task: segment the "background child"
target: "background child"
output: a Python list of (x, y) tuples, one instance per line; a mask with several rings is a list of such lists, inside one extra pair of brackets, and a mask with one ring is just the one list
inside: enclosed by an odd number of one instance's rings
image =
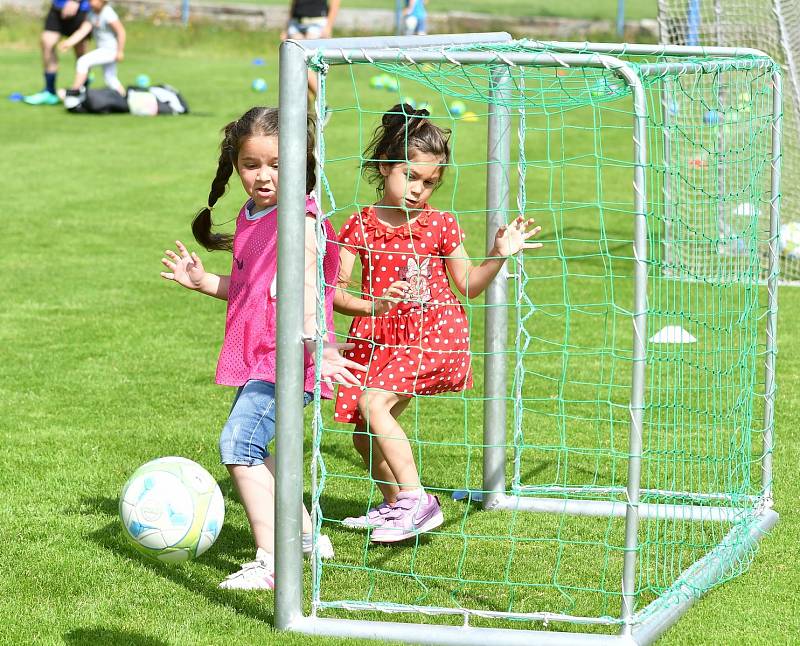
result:
[(76, 73), (71, 89), (66, 92), (66, 96), (79, 96), (84, 90), (90, 68), (102, 65), (106, 85), (125, 97), (125, 89), (117, 77), (117, 62), (123, 60), (126, 37), (126, 31), (117, 14), (106, 0), (89, 0), (91, 10), (83, 23), (70, 37), (59, 44), (60, 50), (65, 51), (92, 33), (97, 47), (79, 58), (76, 63)]
[(405, 0), (405, 7), (403, 11), (404, 25), (405, 35), (425, 35), (427, 32), (427, 13), (426, 8), (427, 0)]
[[(529, 230), (534, 220), (520, 217), (498, 230), (489, 257), (476, 267), (470, 262), (462, 243), (464, 234), (452, 214), (436, 210), (427, 203), (449, 161), (449, 133), (427, 120), (428, 110), (415, 110), (407, 105), (397, 105), (384, 115), (365, 153), (364, 173), (377, 187), (380, 201), (350, 216), (340, 232), (340, 285), (334, 302), (337, 311), (355, 316), (348, 336), (355, 346), (345, 355), (368, 367), (362, 387), (340, 387), (336, 401), (335, 420), (356, 424), (353, 441), (384, 497), (384, 503), (361, 517), (344, 519), (347, 527), (371, 527), (373, 542), (396, 542), (437, 527), (444, 521), (437, 496), (426, 494), (421, 485), (410, 444), (397, 419), (415, 395), (428, 395), (471, 388), (468, 320), (461, 304), (449, 286), (448, 274), (460, 292), (471, 299), (482, 293), (509, 257), (523, 249), (536, 249), (542, 244), (525, 242), (540, 231), (540, 227)], [(363, 300), (350, 295), (342, 288), (348, 284), (356, 256), (361, 259)]]
[[(256, 559), (225, 579), (219, 587), (233, 589), (261, 589), (274, 587), (274, 465), (267, 448), (275, 433), (275, 384), (278, 163), (278, 110), (258, 106), (225, 127), (216, 176), (212, 183), (207, 206), (198, 213), (192, 226), (196, 240), (209, 250), (221, 249), (234, 252), (231, 275), (217, 275), (205, 271), (199, 256), (177, 241), (177, 252), (168, 249), (162, 261), (168, 270), (160, 275), (187, 288), (228, 301), (225, 335), (216, 371), (216, 383), (238, 387), (229, 417), (220, 437), (220, 453), (241, 497), (257, 546)], [(315, 219), (319, 214), (313, 199), (307, 196), (305, 231), (306, 248), (304, 333), (312, 336), (316, 327), (316, 246)], [(234, 235), (212, 233), (211, 209), (224, 193), (235, 169), (249, 198), (239, 212)], [(323, 379), (357, 385), (358, 381), (348, 369), (363, 370), (359, 364), (341, 357), (335, 344), (325, 344), (321, 369)], [(326, 284), (333, 285), (337, 275), (338, 257), (335, 232), (329, 222), (323, 223), (328, 242), (323, 266)], [(305, 354), (305, 403), (311, 402), (315, 376), (311, 343)], [(307, 191), (316, 184), (312, 137), (310, 129), (307, 172)], [(333, 287), (326, 290), (327, 329), (333, 331)], [(303, 530), (303, 551), (311, 552), (311, 523), (306, 511)], [(329, 539), (322, 536), (319, 547), (322, 557), (334, 555)], [(332, 398), (330, 386), (323, 386), (322, 397)]]

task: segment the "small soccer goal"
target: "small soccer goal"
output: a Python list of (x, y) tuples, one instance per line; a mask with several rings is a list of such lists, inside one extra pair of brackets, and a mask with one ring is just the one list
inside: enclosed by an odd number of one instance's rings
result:
[[(707, 590), (747, 571), (762, 536), (777, 522), (772, 497), (782, 102), (781, 67), (763, 52), (747, 49), (518, 41), (503, 33), (453, 36), (347, 39), (285, 43), (281, 50), (280, 108), (281, 200), (279, 219), (277, 426), (276, 627), (300, 632), (440, 644), (541, 644), (652, 643)], [(445, 524), (393, 548), (371, 544), (369, 532), (346, 529), (341, 521), (381, 502), (378, 489), (352, 447), (352, 427), (334, 422), (332, 408), (315, 393), (310, 461), (303, 458), (303, 303), (296, 279), (303, 271), (303, 227), (305, 202), (307, 70), (320, 77), (316, 111), (317, 201), (335, 224), (376, 199), (362, 175), (365, 148), (384, 112), (395, 104), (426, 106), (434, 123), (451, 130), (451, 162), (430, 203), (459, 222), (470, 258), (481, 261), (498, 226), (522, 214), (537, 218), (544, 248), (515, 256), (482, 297), (463, 301), (469, 324), (475, 385), (467, 391), (414, 398), (400, 420), (413, 448), (423, 485), (441, 498)], [(337, 555), (325, 562), (315, 553), (309, 574), (303, 574), (299, 527), (304, 484), (308, 484), (316, 535), (330, 535)], [(326, 336), (323, 293), (319, 293), (317, 344)], [(348, 321), (337, 321), (336, 337), (344, 342)]]

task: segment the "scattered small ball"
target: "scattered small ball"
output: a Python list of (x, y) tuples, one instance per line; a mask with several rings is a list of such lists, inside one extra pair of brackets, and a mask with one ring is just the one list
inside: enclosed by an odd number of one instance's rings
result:
[(384, 88), (389, 91), (397, 91), (399, 88), (399, 81), (394, 77), (389, 76), (385, 74), (384, 81)]
[(457, 118), (462, 116), (466, 111), (466, 105), (461, 101), (456, 101), (452, 102), (448, 107), (450, 115)]
[(146, 74), (140, 74), (136, 76), (135, 82), (136, 86), (142, 88), (146, 88), (151, 85), (151, 81), (150, 77)]
[(780, 230), (779, 243), (780, 253), (789, 258), (795, 260), (800, 260), (800, 222), (789, 222), (782, 225)]
[(165, 457), (148, 462), (137, 469), (124, 486), (120, 497), (119, 512), (126, 535), (137, 550), (148, 556), (165, 562), (176, 563), (197, 557), (210, 548), (218, 536), (224, 521), (224, 502), (220, 489), (211, 475), (199, 464), (182, 457)]
[(689, 159), (688, 164), (690, 168), (699, 169), (707, 167), (708, 163), (706, 159), (702, 157), (696, 157)]
[(426, 110), (430, 113), (432, 112), (432, 108), (429, 103), (424, 101), (421, 101), (417, 103), (416, 108), (419, 110), (425, 109)]
[(411, 97), (406, 96), (401, 99), (401, 103), (405, 104), (409, 106), (413, 109), (416, 109), (417, 107), (416, 101)]
[(374, 89), (384, 89), (385, 85), (385, 79), (383, 75), (375, 75), (370, 78), (370, 87)]
[(721, 120), (721, 116), (719, 112), (715, 110), (709, 110), (703, 115), (703, 120), (706, 125), (718, 125)]
[(477, 114), (471, 111), (468, 111), (463, 113), (461, 119), (466, 122), (476, 122), (479, 120)]
[(256, 66), (261, 66), (265, 65), (265, 60), (262, 58), (258, 57), (253, 59), (252, 64)]
[(677, 101), (672, 100), (668, 103), (667, 107), (669, 114), (673, 116), (677, 115), (680, 111), (680, 107)]
[(13, 92), (8, 96), (8, 100), (12, 101), (13, 102), (19, 102), (23, 100), (25, 96), (21, 93), (17, 92)]
[(253, 91), (259, 92), (263, 92), (267, 90), (268, 86), (266, 81), (262, 78), (257, 78), (252, 81), (251, 87), (252, 87)]

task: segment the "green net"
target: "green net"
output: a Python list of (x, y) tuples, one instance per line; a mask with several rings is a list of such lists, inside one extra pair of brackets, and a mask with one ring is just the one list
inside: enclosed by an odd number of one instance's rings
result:
[[(377, 198), (361, 174), (363, 152), (382, 114), (398, 101), (429, 108), (433, 122), (452, 130), (452, 161), (430, 203), (452, 214), (466, 233), (465, 247), (476, 265), (486, 256), (487, 119), (491, 111), (507, 109), (511, 127), (507, 221), (523, 213), (541, 223), (543, 248), (508, 260), (508, 302), (489, 306), (483, 298), (462, 299), (468, 316), (475, 384), (469, 391), (414, 398), (399, 420), (411, 443), (423, 485), (441, 499), (446, 522), (439, 529), (391, 547), (373, 545), (368, 532), (345, 529), (342, 519), (363, 514), (383, 499), (352, 445), (353, 426), (334, 423), (331, 405), (317, 398), (314, 413), (312, 504), (317, 530), (331, 536), (337, 557), (314, 562), (311, 609), (320, 616), (397, 620), (499, 626), (512, 622), (573, 622), (586, 631), (614, 633), (620, 629), (630, 446), (634, 296), (634, 110), (630, 88), (611, 69), (558, 65), (565, 48), (519, 40), (501, 45), (441, 48), (439, 62), (416, 63), (411, 48), (392, 61), (330, 65), (320, 56), (311, 65), (323, 73), (321, 92), (326, 114), (319, 128), (320, 201), (336, 225)], [(764, 382), (764, 359), (774, 351), (766, 342), (771, 237), (769, 223), (772, 130), (773, 62), (747, 57), (716, 59), (626, 53), (619, 56), (641, 76), (646, 98), (647, 339), (642, 438), (640, 500), (655, 511), (639, 523), (634, 594), (638, 611), (654, 600), (692, 596), (747, 569), (753, 551), (737, 549), (767, 498), (762, 476), (763, 434), (772, 424), (764, 403), (775, 395)], [(508, 495), (549, 502), (552, 513), (530, 513), (519, 508), (485, 512), (469, 502), (483, 490), (484, 337), (486, 309), (502, 306), (508, 314), (506, 364)], [(722, 566), (718, 578), (688, 583), (683, 573), (704, 556)], [(511, 54), (550, 52), (556, 62), (547, 68), (506, 63)], [(463, 51), (493, 51), (500, 57), (490, 64), (458, 64), (451, 59)], [(509, 90), (498, 98), (490, 79), (500, 65), (510, 73)], [(607, 504), (601, 516), (567, 513), (574, 502)], [(339, 317), (335, 336), (344, 342), (349, 320)], [(362, 294), (356, 269), (351, 291)], [(468, 501), (453, 501), (452, 494), (465, 491)]]

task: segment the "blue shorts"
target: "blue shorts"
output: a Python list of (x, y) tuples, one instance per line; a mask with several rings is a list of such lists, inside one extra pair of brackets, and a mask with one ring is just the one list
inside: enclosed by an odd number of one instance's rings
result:
[[(275, 387), (273, 383), (257, 380), (250, 380), (237, 389), (230, 413), (219, 440), (219, 446), (221, 463), (227, 465), (242, 465), (251, 466), (263, 463), (269, 452), (267, 447), (275, 435)], [(305, 406), (313, 399), (313, 395), (306, 392), (303, 397)]]

